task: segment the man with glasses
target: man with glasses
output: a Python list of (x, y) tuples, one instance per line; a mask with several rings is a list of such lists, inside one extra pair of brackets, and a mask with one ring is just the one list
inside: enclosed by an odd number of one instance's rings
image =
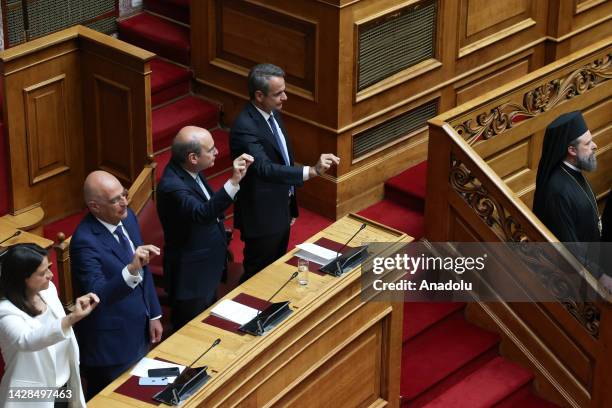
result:
[(154, 286), (152, 276), (147, 267), (150, 259), (159, 254), (159, 248), (152, 245), (143, 245), (137, 220), (134, 213), (128, 207), (127, 191), (113, 175), (103, 171), (94, 171), (87, 176), (84, 185), (84, 196), (89, 212), (80, 223), (71, 239), (70, 248), (71, 269), (82, 293), (94, 292), (100, 297), (100, 303), (94, 312), (75, 327), (80, 348), (81, 372), (86, 381), (88, 399), (95, 395), (148, 352), (149, 344), (160, 341), (162, 335), (161, 310)]
[(164, 276), (172, 308), (171, 320), (176, 331), (215, 302), (217, 289), (226, 266), (227, 242), (223, 220), (225, 211), (232, 203), (239, 189), (239, 185), (253, 159), (249, 154), (242, 154), (233, 161), (233, 171), (231, 176), (220, 190), (215, 192), (210, 188), (202, 171), (213, 166), (217, 152), (211, 135), (207, 130), (193, 126), (187, 126), (179, 131), (172, 143), (172, 157), (163, 174), (157, 189), (157, 210), (164, 232)]

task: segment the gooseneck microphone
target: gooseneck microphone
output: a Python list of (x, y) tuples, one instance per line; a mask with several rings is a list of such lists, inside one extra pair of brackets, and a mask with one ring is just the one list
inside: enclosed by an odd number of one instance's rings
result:
[(1, 241), (0, 240), (0, 244), (2, 244), (7, 241), (11, 239), (20, 235), (21, 234), (21, 230), (17, 230), (14, 234), (8, 237)]
[(207, 353), (213, 348), (217, 346), (221, 341), (220, 337), (219, 339), (218, 337), (209, 347), (208, 349), (207, 349), (188, 366), (187, 366), (186, 370), (190, 368)]
[(337, 252), (334, 262), (336, 265), (338, 273), (338, 276), (342, 275), (342, 268), (338, 260), (341, 255), (341, 251), (364, 229), (365, 229), (367, 225), (366, 223), (362, 223), (358, 230), (351, 237)]
[[(267, 303), (271, 303), (271, 300), (290, 282), (298, 276), (298, 272), (296, 270), (289, 278), (267, 301)], [(264, 317), (263, 316), (257, 317), (256, 323), (257, 329), (259, 333), (263, 333), (264, 331), (263, 327), (265, 327), (265, 325), (268, 321), (272, 315), (268, 315), (264, 320), (262, 324), (261, 317)], [(262, 311), (258, 311), (258, 316), (261, 312)]]
[(287, 285), (290, 281), (294, 279), (298, 276), (298, 271), (294, 272), (284, 284), (267, 300), (267, 303), (271, 303), (271, 300)]

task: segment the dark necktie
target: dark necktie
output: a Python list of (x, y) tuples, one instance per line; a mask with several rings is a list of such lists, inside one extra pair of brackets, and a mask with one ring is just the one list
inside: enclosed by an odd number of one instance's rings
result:
[(285, 145), (281, 142), (281, 137), (277, 129), (275, 121), (273, 115), (271, 115), (268, 119), (272, 132), (275, 138), (280, 151), (281, 151), (283, 158), (285, 162), (285, 165), (289, 166), (290, 164), (289, 158), (288, 156), (288, 152)]
[(120, 245), (123, 249), (128, 257), (129, 260), (132, 260), (134, 253), (127, 238), (121, 225), (120, 225), (115, 229), (114, 234), (118, 237)]
[[(282, 143), (281, 138), (276, 126), (275, 120), (273, 115), (271, 114), (268, 119), (273, 134), (275, 138), (280, 151), (281, 151), (285, 164), (285, 165), (290, 166), (290, 163), (286, 146)], [(289, 194), (294, 196), (294, 186), (289, 186)]]

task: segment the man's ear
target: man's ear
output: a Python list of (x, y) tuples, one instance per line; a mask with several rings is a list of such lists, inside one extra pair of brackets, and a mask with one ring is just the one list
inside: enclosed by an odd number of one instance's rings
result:
[(99, 210), (99, 206), (97, 202), (93, 200), (90, 201), (86, 203), (90, 211), (91, 212), (95, 215), (97, 214)]
[(572, 145), (568, 145), (567, 152), (568, 156), (575, 157), (577, 156), (577, 151), (576, 147)]
[(254, 96), (255, 94), (255, 98), (258, 103), (261, 103), (265, 97), (264, 93), (260, 90), (256, 90)]

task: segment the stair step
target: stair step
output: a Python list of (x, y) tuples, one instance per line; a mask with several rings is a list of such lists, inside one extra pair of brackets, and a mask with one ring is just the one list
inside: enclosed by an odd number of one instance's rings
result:
[(386, 225), (404, 232), (417, 239), (423, 236), (425, 224), (424, 223), (424, 212), (412, 210), (402, 205), (386, 199), (383, 200), (359, 212), (360, 215), (382, 223)]
[(426, 161), (408, 169), (400, 174), (389, 179), (385, 183), (385, 198), (414, 210), (424, 212), (424, 207), (426, 192), (427, 166)]
[(164, 16), (174, 20), (189, 24), (190, 14), (190, 6), (189, 4), (190, 0), (144, 0), (144, 8), (150, 11)]
[(151, 62), (151, 88), (152, 106), (154, 107), (169, 101), (188, 94), (190, 90), (191, 72), (187, 69), (178, 65), (168, 62), (159, 58), (154, 58)]
[(433, 325), (455, 312), (465, 307), (465, 303), (455, 302), (442, 302), (438, 303), (428, 302), (407, 302), (404, 304), (403, 325), (403, 343), (409, 340)]
[(400, 390), (403, 399), (413, 399), (478, 357), (495, 348), (499, 341), (498, 335), (484, 330), (467, 322), (461, 312), (456, 312), (405, 343), (402, 350), (402, 374)]
[(513, 408), (517, 407), (524, 408), (560, 408), (558, 405), (543, 399), (531, 393), (531, 384), (525, 384), (519, 391), (515, 392), (510, 396), (500, 403), (496, 404), (494, 408)]
[(119, 36), (122, 40), (150, 51), (171, 60), (185, 65), (189, 65), (190, 59), (190, 29), (162, 18), (148, 13), (141, 13), (129, 18), (118, 22), (118, 26)]
[(502, 357), (496, 357), (478, 370), (468, 376), (424, 407), (431, 408), (445, 407), (463, 408), (488, 408), (504, 400), (523, 387), (533, 379), (533, 374), (524, 368)]
[(213, 128), (217, 126), (219, 109), (217, 105), (193, 96), (188, 96), (173, 103), (160, 108), (153, 111), (152, 125), (153, 131), (153, 147), (155, 152), (170, 146), (173, 138), (180, 129), (185, 126), (190, 125), (206, 128)]

